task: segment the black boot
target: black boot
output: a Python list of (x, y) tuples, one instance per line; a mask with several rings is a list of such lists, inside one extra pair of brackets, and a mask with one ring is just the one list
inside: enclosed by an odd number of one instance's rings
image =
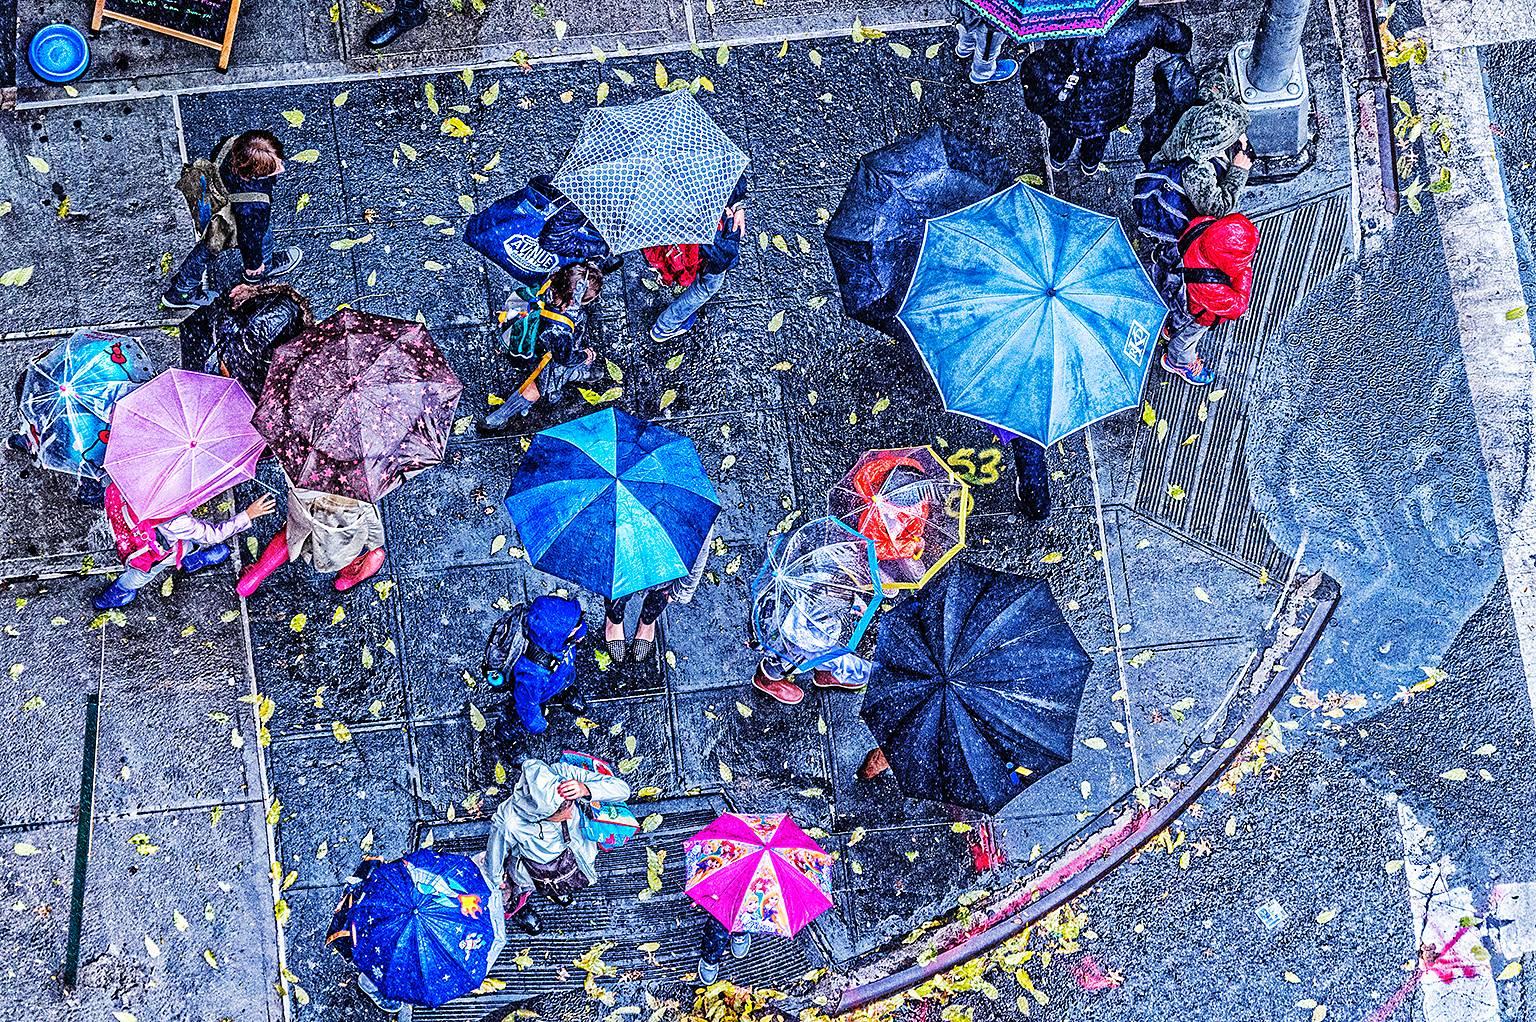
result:
[(557, 695), (553, 701), (576, 716), (584, 716), (587, 712), (589, 705), (584, 693), (578, 685), (574, 682)]
[(369, 30), (366, 36), (366, 42), (369, 47), (377, 49), (387, 46), (405, 33), (426, 23), (428, 16), (425, 0), (399, 0), (392, 13), (374, 24)]
[(525, 933), (531, 936), (536, 936), (543, 932), (542, 922), (534, 908), (531, 897), (521, 910), (510, 916), (509, 920)]

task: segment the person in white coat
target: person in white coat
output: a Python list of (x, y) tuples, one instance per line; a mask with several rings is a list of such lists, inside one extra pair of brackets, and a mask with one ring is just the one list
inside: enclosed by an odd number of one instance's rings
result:
[(500, 805), (492, 820), (492, 829), (486, 852), (485, 874), (494, 886), (511, 880), (508, 918), (527, 934), (536, 935), (543, 929), (529, 896), (536, 891), (559, 905), (569, 904), (576, 892), (597, 882), (595, 861), (600, 846), (582, 833), (579, 801), (620, 802), (628, 799), (631, 789), (624, 780), (568, 763), (551, 764), (532, 758), (525, 760), (511, 795)]

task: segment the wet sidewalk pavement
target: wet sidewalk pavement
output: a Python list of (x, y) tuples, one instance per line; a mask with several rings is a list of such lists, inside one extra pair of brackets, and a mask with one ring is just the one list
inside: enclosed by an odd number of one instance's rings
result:
[[(600, 939), (616, 940), (606, 959), (672, 982), (691, 972), (698, 917), (678, 895), (681, 838), (717, 808), (791, 813), (837, 855), (837, 906), (800, 943), (761, 947), (745, 975), (778, 983), (818, 966), (846, 964), (958, 905), (967, 893), (1004, 886), (1175, 759), (1228, 694), (1274, 607), (1290, 552), (1223, 545), (1138, 488), (1157, 487), (1150, 451), (1201, 431), (1200, 464), (1241, 466), (1228, 444), (1246, 397), (1237, 383), (1197, 396), (1152, 369), (1149, 426), (1131, 412), (1051, 449), (1053, 516), (1039, 525), (1013, 514), (1011, 459), (978, 423), (942, 413), (914, 350), (844, 319), (821, 237), (857, 156), (936, 121), (1000, 151), (1016, 174), (1044, 178), (1039, 129), (1015, 87), (982, 90), (964, 83), (945, 34), (934, 30), (857, 43), (845, 38), (561, 64), (199, 92), (39, 111), (6, 126), (0, 173), (17, 184), (0, 264), (36, 263), (28, 286), (0, 291), (0, 314), (21, 328), (0, 346), (5, 373), (78, 324), (124, 324), (168, 364), (178, 346), (153, 303), (190, 232), (168, 184), (182, 157), (247, 124), (277, 125), (295, 159), (277, 194), (279, 242), (307, 250), (293, 283), (322, 311), (344, 304), (427, 322), (466, 386), (446, 462), (384, 501), (391, 558), (375, 583), (342, 596), (300, 567), (282, 570), (234, 618), (233, 571), (178, 582), (168, 600), (151, 591), (105, 632), (84, 629), (86, 601), (114, 560), (101, 516), (72, 502), (65, 481), (0, 462), (0, 560), (30, 649), (109, 642), (108, 681), (135, 679), (111, 709), (143, 716), (146, 754), (191, 743), (212, 760), (163, 786), (203, 784), (241, 763), (219, 796), (192, 786), (199, 826), (226, 805), (210, 835), (169, 830), (161, 854), (118, 849), (140, 878), (181, 856), (246, 903), (241, 927), (182, 937), (176, 945), (216, 982), (202, 1003), (222, 1005), (241, 977), (267, 992), (278, 973), (264, 831), (272, 817), (288, 967), (316, 1014), (360, 1018), (368, 1009), (320, 938), (343, 879), (364, 851), (396, 856), (426, 840), (475, 846), (477, 825), (504, 793), (484, 720), (501, 698), (474, 685), (485, 634), (503, 608), (560, 585), (530, 568), (500, 501), (527, 438), (478, 439), (468, 422), (505, 383), (483, 324), (506, 299), (507, 281), (461, 244), (466, 216), (561, 160), (587, 105), (648, 99), (658, 78), (710, 80), (697, 98), (752, 157), (748, 247), (725, 292), (691, 335), (657, 349), (644, 334), (663, 300), (632, 256), (602, 298), (598, 344), (622, 406), (693, 438), (723, 500), (718, 545), (699, 595), (666, 615), (655, 661), (602, 670), (589, 654), (581, 668), (595, 703), (584, 721), (553, 710), (545, 752), (577, 747), (619, 763), (656, 829), (605, 864), (602, 889), (552, 921), (524, 966), (505, 958), (505, 999), (582, 984), (571, 960)], [(821, 512), (827, 490), (866, 448), (930, 443), (974, 483), (969, 560), (1046, 579), (1093, 661), (1073, 763), (1033, 786), (989, 828), (979, 816), (901, 797), (890, 777), (860, 783), (854, 772), (873, 740), (858, 718), (859, 696), (824, 691), (789, 709), (752, 695), (744, 615), (748, 582), (772, 537)], [(77, 732), (80, 674), (48, 654), (10, 680), (20, 705), (36, 690), (60, 716), (35, 716), (37, 734)], [(50, 771), (59, 804), (4, 819), (47, 829), (36, 863), (67, 872), (77, 755), (61, 750)], [(1092, 206), (1124, 200), (1133, 137), (1116, 138), (1111, 174), (1057, 189)], [(1337, 147), (1275, 203), (1339, 187)], [(644, 847), (670, 850), (668, 889), (644, 901)], [(530, 432), (588, 409), (574, 398), (531, 417)], [(997, 839), (1008, 863), (979, 874), (977, 852), (983, 833)], [(241, 695), (272, 699), (265, 749)], [(115, 958), (156, 965), (118, 927)], [(1234, 499), (1209, 515), (1247, 514), (1246, 495), (1228, 478)], [(165, 645), (204, 651), (196, 669), (157, 649)], [(220, 662), (224, 688), (198, 689), (206, 663)], [(1272, 330), (1300, 294), (1274, 293)], [(438, 130), (450, 114), (474, 128), (463, 140)], [(211, 863), (203, 845), (251, 835)], [(58, 946), (62, 912), (33, 946)], [(127, 868), (97, 863), (108, 889)], [(1257, 355), (1237, 345), (1232, 372)], [(47, 985), (40, 957), (30, 999)], [(1216, 23), (1212, 6), (1180, 12)], [(601, 603), (577, 593), (596, 622)], [(120, 767), (104, 746), (102, 775)]]

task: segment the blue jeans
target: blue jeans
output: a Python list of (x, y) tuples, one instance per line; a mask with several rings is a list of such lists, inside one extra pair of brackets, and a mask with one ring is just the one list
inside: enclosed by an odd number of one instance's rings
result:
[(681, 330), (686, 322), (723, 289), (726, 278), (725, 274), (706, 274), (701, 272), (690, 286), (674, 299), (670, 305), (658, 316), (654, 328), (657, 333), (666, 333)]
[(1169, 309), (1166, 325), (1169, 334), (1168, 355), (1170, 361), (1181, 366), (1192, 365), (1198, 356), (1197, 345), (1209, 330), (1196, 321), (1188, 310), (1187, 296), (1181, 271), (1183, 257), (1175, 243), (1159, 240), (1152, 250), (1150, 273), (1154, 286)]
[[(171, 279), (170, 290), (184, 296), (195, 294), (203, 290), (205, 276), (216, 260), (217, 254), (211, 251), (204, 240), (200, 239), (189, 253)], [(262, 262), (256, 266), (245, 265), (245, 270), (252, 273), (270, 262), (274, 246), (274, 238), (270, 226), (263, 237), (261, 249)]]
[(995, 73), (1005, 37), (1003, 33), (997, 30), (978, 13), (968, 7), (962, 6), (960, 10), (959, 46), (972, 52), (970, 75), (976, 78), (986, 78)]
[(728, 930), (714, 916), (710, 915), (706, 918), (705, 930), (702, 938), (700, 957), (705, 964), (718, 965), (723, 961), (732, 936)]

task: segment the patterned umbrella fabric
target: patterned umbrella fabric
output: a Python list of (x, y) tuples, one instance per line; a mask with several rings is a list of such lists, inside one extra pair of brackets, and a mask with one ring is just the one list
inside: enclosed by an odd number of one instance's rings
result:
[(267, 439), (288, 478), (298, 486), (375, 503), (412, 476), (442, 461), (462, 385), (424, 325), (344, 308), (276, 349), (257, 408), (255, 425)]
[(713, 238), (727, 200), (750, 160), (710, 118), (689, 91), (679, 90), (638, 104), (590, 109), (570, 155), (555, 177), (554, 183), (591, 221), (616, 254), (657, 245), (709, 243)]
[(462, 855), (438, 853), (426, 847), (399, 860), (376, 866), (363, 882), (363, 892), (347, 917), (355, 934), (353, 964), (376, 984), (382, 997), (435, 1007), (475, 989), (483, 982), (500, 941), (504, 942), (504, 929), (497, 926), (502, 909), (476, 863)]
[(942, 395), (945, 407), (1028, 437), (1045, 446), (1093, 422), (1138, 404), (1166, 309), (1136, 257), (1119, 221), (1019, 184), (986, 200), (928, 222), (913, 281), (897, 317), (914, 341)]
[(23, 425), (32, 438), (38, 460), (46, 468), (94, 479), (102, 478), (112, 408), (117, 401), (153, 376), (153, 364), (136, 338), (93, 331), (80, 331), (27, 366), (18, 385), (18, 406)]
[(890, 335), (904, 338), (894, 316), (909, 286), (920, 249), (926, 220), (961, 209), (1005, 187), (1012, 180), (1005, 161), (958, 138), (941, 126), (933, 125), (917, 136), (906, 137), (860, 158), (841, 200), (824, 233), (846, 314)]
[(185, 513), (235, 485), (253, 478), (265, 442), (250, 422), (254, 409), (250, 398), (235, 380), (172, 368), (118, 400), (111, 414), (111, 435), (103, 466), (139, 518), (162, 519)]
[(883, 593), (874, 542), (834, 517), (825, 517), (808, 522), (776, 541), (752, 583), (752, 626), (759, 645), (799, 670), (815, 668), (854, 651), (876, 612)]
[(684, 843), (687, 869), (686, 894), (734, 933), (773, 933), (792, 938), (808, 922), (832, 907), (830, 880), (831, 858), (785, 814), (755, 815), (724, 814)]
[(615, 599), (687, 575), (719, 512), (719, 501), (690, 439), (615, 409), (605, 409), (536, 434), (512, 481), (505, 503), (534, 567)]
[(885, 590), (920, 589), (965, 545), (965, 524), (971, 503), (969, 488), (929, 446), (866, 452), (829, 494), (829, 510), (839, 519), (873, 541)]
[(876, 665), (861, 712), (906, 794), (995, 813), (1034, 780), (1071, 760), (1078, 707), (1091, 662), (1070, 629), (1045, 582), (958, 562), (915, 598), (892, 610), (882, 621), (874, 658)]
[(963, 0), (1016, 40), (1041, 39), (1104, 35), (1128, 11), (1135, 5), (1135, 0)]

